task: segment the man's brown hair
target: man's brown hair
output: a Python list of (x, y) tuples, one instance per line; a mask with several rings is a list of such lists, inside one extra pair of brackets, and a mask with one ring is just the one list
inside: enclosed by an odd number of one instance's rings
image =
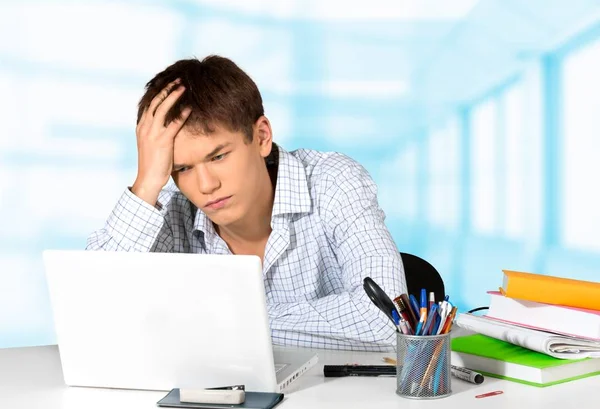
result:
[(254, 81), (232, 61), (223, 57), (211, 55), (201, 61), (196, 58), (179, 60), (158, 74), (146, 84), (146, 92), (139, 102), (137, 122), (139, 122), (143, 113), (149, 106), (152, 100), (170, 83), (179, 78), (185, 88), (185, 92), (167, 114), (165, 120), (165, 126), (180, 117), (183, 107), (189, 107), (193, 110), (184, 125), (200, 133), (208, 134), (214, 131), (214, 125), (223, 126), (233, 132), (242, 131), (248, 141), (252, 141), (253, 125), (264, 113), (261, 95)]

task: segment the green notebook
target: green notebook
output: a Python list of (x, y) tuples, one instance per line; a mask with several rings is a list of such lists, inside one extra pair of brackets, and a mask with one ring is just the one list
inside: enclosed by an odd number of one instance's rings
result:
[(600, 359), (562, 360), (493, 338), (478, 334), (452, 339), (452, 364), (465, 367), (480, 372), (485, 375), (540, 387), (544, 387), (600, 374)]

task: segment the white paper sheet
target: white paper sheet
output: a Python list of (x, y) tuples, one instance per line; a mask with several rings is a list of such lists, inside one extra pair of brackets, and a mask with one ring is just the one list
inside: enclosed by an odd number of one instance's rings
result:
[(470, 314), (457, 314), (456, 323), (459, 327), (478, 333), (552, 356), (561, 359), (600, 358), (600, 343), (579, 338), (569, 337), (547, 332), (535, 330), (514, 325), (484, 317), (477, 316)]

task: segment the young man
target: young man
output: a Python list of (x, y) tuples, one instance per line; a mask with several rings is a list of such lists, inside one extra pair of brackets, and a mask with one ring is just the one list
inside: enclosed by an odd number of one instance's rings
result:
[[(271, 126), (264, 114), (261, 96), (252, 79), (230, 60), (215, 55), (201, 61), (194, 59), (178, 61), (150, 81), (140, 102), (137, 122), (138, 172), (133, 186), (124, 192), (104, 227), (88, 238), (87, 250), (106, 250), (258, 255), (262, 260), (264, 278), (273, 342), (281, 345), (340, 349), (387, 350), (395, 343), (394, 326), (369, 300), (362, 287), (363, 277), (370, 276), (392, 297), (406, 291), (403, 266), (397, 249), (384, 223), (384, 215), (377, 202), (375, 185), (364, 168), (342, 154), (302, 150), (287, 152), (273, 143)], [(171, 176), (176, 186), (167, 185)]]

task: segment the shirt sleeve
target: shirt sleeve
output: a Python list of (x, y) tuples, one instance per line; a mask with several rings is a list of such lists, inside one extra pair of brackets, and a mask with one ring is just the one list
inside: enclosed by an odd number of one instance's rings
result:
[(406, 292), (405, 274), (399, 252), (384, 222), (385, 216), (378, 203), (376, 185), (363, 167), (346, 157), (344, 171), (325, 179), (317, 204), (330, 244), (333, 248), (339, 265), (344, 292), (301, 303), (280, 303), (269, 306), (273, 340), (277, 344), (324, 348), (367, 350), (389, 350), (395, 343), (395, 328), (391, 320), (370, 301), (362, 286), (364, 277), (370, 276), (392, 299)]
[(157, 252), (173, 252), (173, 235), (167, 219), (167, 208), (160, 204), (163, 197), (159, 198), (159, 203), (155, 208), (138, 197), (128, 188), (121, 196), (103, 228), (92, 233), (87, 242), (86, 250)]

